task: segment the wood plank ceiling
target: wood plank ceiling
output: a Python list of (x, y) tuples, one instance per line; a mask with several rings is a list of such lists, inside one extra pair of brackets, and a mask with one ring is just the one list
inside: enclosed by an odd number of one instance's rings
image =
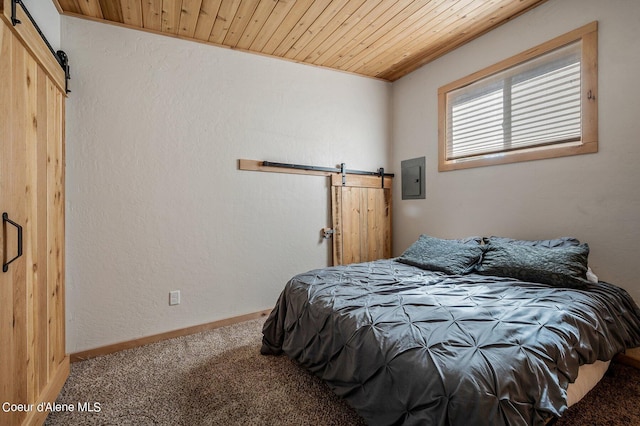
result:
[(492, 29), (537, 6), (546, 0), (424, 0), (420, 1), (398, 0), (53, 0), (63, 14), (99, 20), (153, 32), (276, 57), (386, 80), (393, 81)]

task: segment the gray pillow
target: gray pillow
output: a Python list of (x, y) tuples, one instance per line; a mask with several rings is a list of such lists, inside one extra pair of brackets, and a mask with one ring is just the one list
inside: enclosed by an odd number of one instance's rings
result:
[(417, 241), (413, 244), (397, 259), (398, 261), (424, 269), (443, 272), (449, 274), (460, 275), (472, 272), (480, 260), (483, 250), (479, 244), (480, 240), (477, 238), (472, 238), (461, 240), (447, 240), (435, 238), (425, 235), (421, 235)]
[(502, 237), (491, 236), (487, 240), (488, 243), (494, 242), (516, 244), (551, 248), (564, 247), (575, 246), (580, 245), (580, 241), (578, 239), (571, 237), (562, 237), (554, 239), (546, 240), (521, 240)]
[(549, 248), (545, 246), (540, 246), (499, 242), (495, 240), (484, 246), (483, 259), (476, 269), (479, 274), (514, 278), (524, 281), (547, 284), (558, 287), (583, 288), (588, 284), (586, 277), (589, 248), (587, 244), (571, 245), (564, 247)]

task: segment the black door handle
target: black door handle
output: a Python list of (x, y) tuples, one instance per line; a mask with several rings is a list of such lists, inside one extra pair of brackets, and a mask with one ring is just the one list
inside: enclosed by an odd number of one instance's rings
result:
[(22, 236), (23, 231), (22, 226), (13, 221), (8, 218), (8, 213), (4, 212), (2, 215), (3, 223), (3, 229), (6, 222), (17, 228), (18, 235), (17, 248), (18, 252), (16, 256), (10, 260), (4, 263), (2, 268), (3, 272), (7, 272), (10, 264), (21, 256), (23, 252), (23, 240)]

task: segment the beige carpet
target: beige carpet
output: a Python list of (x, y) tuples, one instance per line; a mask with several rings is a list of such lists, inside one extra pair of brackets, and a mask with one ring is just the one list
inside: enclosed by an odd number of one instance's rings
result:
[[(354, 425), (363, 425), (361, 418), (318, 379), (297, 366), (286, 357), (263, 356), (259, 354), (263, 318), (193, 335), (165, 341), (73, 364), (70, 376), (57, 402), (75, 407), (74, 412), (56, 412), (49, 415), (46, 425)], [(622, 365), (614, 365), (601, 384), (576, 406), (572, 407), (557, 425), (640, 425), (640, 371)], [(77, 411), (85, 403), (96, 411)]]

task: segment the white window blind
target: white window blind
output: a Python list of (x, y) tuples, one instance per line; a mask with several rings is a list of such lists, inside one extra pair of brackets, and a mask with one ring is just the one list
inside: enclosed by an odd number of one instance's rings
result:
[(546, 145), (572, 143), (581, 141), (581, 40), (447, 93), (446, 142), (446, 160), (452, 160), (532, 148)]

